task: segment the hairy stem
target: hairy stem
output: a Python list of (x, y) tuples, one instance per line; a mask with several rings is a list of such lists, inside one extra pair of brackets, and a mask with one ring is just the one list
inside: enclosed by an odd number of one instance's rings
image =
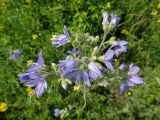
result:
[(98, 53), (102, 52), (100, 51), (103, 45), (108, 34), (108, 32), (104, 32), (104, 35), (102, 41), (99, 46), (98, 51)]
[(84, 84), (83, 89), (83, 94), (84, 104), (81, 109), (77, 110), (77, 114), (78, 113), (86, 107), (86, 86)]

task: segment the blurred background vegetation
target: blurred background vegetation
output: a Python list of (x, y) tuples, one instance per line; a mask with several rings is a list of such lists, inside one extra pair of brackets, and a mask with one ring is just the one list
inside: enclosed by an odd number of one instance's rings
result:
[[(121, 61), (124, 61), (128, 63), (133, 62), (142, 68), (145, 84), (142, 86), (134, 87), (130, 89), (129, 94), (127, 92), (121, 96), (117, 96), (104, 92), (93, 91), (91, 95), (88, 92), (87, 107), (77, 115), (71, 113), (67, 119), (92, 120), (152, 120), (160, 120), (160, 64), (160, 5), (160, 1), (156, 0), (111, 0), (113, 1), (105, 0), (25, 0), (1, 0), (0, 5), (0, 102), (6, 103), (8, 109), (4, 112), (0, 112), (0, 120), (46, 120), (55, 119), (53, 112), (54, 108), (64, 108), (70, 104), (79, 107), (83, 105), (83, 100), (78, 97), (82, 94), (74, 91), (70, 93), (63, 91), (61, 87), (57, 88), (58, 83), (57, 76), (50, 76), (47, 80), (49, 88), (47, 92), (41, 97), (39, 99), (35, 97), (30, 98), (27, 95), (26, 87), (22, 87), (17, 81), (17, 74), (24, 73), (27, 67), (27, 61), (30, 60), (36, 61), (38, 52), (42, 49), (45, 62), (48, 66), (52, 62), (56, 63), (61, 59), (65, 58), (66, 49), (63, 47), (57, 49), (51, 45), (51, 41), (50, 39), (52, 34), (58, 34), (62, 33), (63, 25), (65, 24), (70, 32), (71, 33), (78, 31), (88, 32), (94, 36), (98, 35), (102, 36), (103, 32), (102, 27), (102, 13), (105, 11), (119, 15), (121, 18), (121, 22), (112, 34), (118, 36), (119, 39), (129, 40), (128, 53), (121, 58)], [(10, 59), (10, 50), (22, 49), (23, 53), (22, 56), (19, 60), (15, 62)]]

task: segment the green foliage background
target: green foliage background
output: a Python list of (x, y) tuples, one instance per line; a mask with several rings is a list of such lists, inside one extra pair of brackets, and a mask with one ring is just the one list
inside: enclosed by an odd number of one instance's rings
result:
[[(53, 114), (53, 110), (56, 108), (64, 108), (71, 104), (76, 107), (81, 107), (83, 104), (82, 93), (73, 92), (64, 92), (57, 81), (57, 76), (53, 75), (49, 76), (47, 80), (49, 88), (47, 92), (42, 97), (38, 98), (33, 97), (31, 98), (27, 97), (26, 87), (22, 87), (17, 81), (18, 79), (17, 74), (24, 73), (27, 68), (26, 62), (31, 59), (36, 62), (38, 52), (42, 49), (45, 62), (48, 66), (52, 62), (56, 63), (61, 59), (65, 59), (66, 48), (69, 48), (69, 46), (62, 47), (57, 49), (51, 45), (50, 38), (52, 34), (58, 34), (62, 33), (63, 25), (65, 24), (71, 33), (78, 31), (88, 32), (92, 35), (102, 35), (103, 32), (101, 23), (102, 21), (102, 12), (107, 11), (111, 13), (115, 13), (121, 16), (121, 22), (113, 33), (121, 39), (125, 39), (129, 41), (128, 53), (120, 60), (128, 63), (133, 62), (140, 66), (143, 72), (145, 85), (141, 86), (130, 88), (131, 95), (129, 96), (126, 91), (125, 95), (119, 96), (108, 93), (106, 89), (103, 91), (94, 91), (87, 94), (87, 107), (77, 115), (71, 113), (67, 119), (76, 120), (74, 119), (83, 120), (81, 119), (90, 120), (159, 120), (160, 118), (160, 64), (159, 66), (160, 58), (160, 21), (160, 14), (154, 16), (150, 14), (156, 10), (160, 12), (160, 9), (157, 8), (158, 0), (111, 0), (113, 1), (105, 0), (25, 0), (1, 0), (0, 5), (0, 102), (4, 102), (8, 105), (8, 109), (5, 113), (0, 113), (0, 120), (49, 120), (56, 119)], [(17, 62), (13, 62), (10, 58), (9, 50), (21, 49), (23, 53), (22, 57)], [(121, 29), (127, 29), (129, 33), (126, 35), (121, 33)], [(32, 34), (38, 34), (38, 39), (32, 40)], [(109, 1), (111, 3), (111, 7), (107, 6)]]

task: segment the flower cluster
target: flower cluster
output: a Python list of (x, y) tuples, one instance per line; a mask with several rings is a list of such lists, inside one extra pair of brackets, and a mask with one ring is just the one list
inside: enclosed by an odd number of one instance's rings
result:
[[(63, 89), (66, 90), (71, 84), (75, 91), (81, 91), (80, 87), (84, 87), (86, 86), (92, 87), (92, 83), (93, 85), (95, 80), (100, 81), (107, 76), (111, 75), (115, 72), (120, 74), (114, 77), (119, 79), (119, 90), (119, 94), (122, 94), (132, 86), (143, 84), (143, 78), (139, 77), (138, 73), (139, 73), (140, 69), (138, 66), (134, 66), (133, 63), (129, 65), (129, 69), (127, 73), (126, 68), (126, 64), (122, 64), (118, 63), (119, 68), (117, 72), (117, 64), (114, 59), (118, 59), (120, 55), (127, 52), (128, 41), (124, 40), (119, 40), (114, 37), (109, 38), (108, 34), (117, 26), (121, 19), (117, 15), (111, 14), (111, 18), (109, 21), (109, 15), (106, 11), (103, 14), (103, 20), (102, 22), (104, 33), (103, 39), (101, 41), (99, 36), (94, 37), (89, 35), (88, 33), (81, 33), (77, 32), (73, 35), (69, 34), (66, 26), (64, 25), (63, 34), (57, 35), (52, 35), (52, 45), (57, 48), (62, 46), (66, 44), (71, 44), (72, 50), (67, 51), (68, 54), (64, 60), (60, 60), (58, 64), (51, 63), (56, 75), (59, 75), (60, 77), (58, 81), (60, 82)], [(42, 56), (42, 51), (38, 54), (38, 59), (36, 63), (30, 62), (31, 66), (28, 69), (26, 73), (20, 74), (18, 75), (21, 83), (28, 87), (33, 88), (35, 93), (37, 97), (41, 96), (47, 89), (46, 77), (48, 74), (46, 71), (44, 63)], [(68, 116), (67, 108), (63, 110), (57, 109), (54, 110), (54, 114), (56, 117), (61, 116), (61, 117)], [(18, 50), (14, 56), (20, 55), (19, 54)], [(33, 90), (31, 95), (34, 95)], [(84, 96), (85, 94), (85, 87), (84, 89)]]
[[(80, 44), (83, 46), (87, 47), (87, 42), (89, 42), (93, 43), (94, 39), (93, 41), (87, 39), (83, 41), (78, 41), (77, 39), (80, 35), (76, 34), (75, 40), (70, 37), (68, 32), (66, 26), (64, 26), (64, 34), (62, 35), (58, 35), (55, 40), (51, 41), (53, 42), (51, 43), (57, 47), (59, 47), (66, 44), (70, 41), (71, 42), (74, 49), (68, 52), (70, 55), (65, 58), (67, 59), (59, 61), (58, 67), (59, 67), (58, 73), (61, 75), (62, 79), (69, 79), (73, 81), (74, 81), (75, 85), (80, 85), (83, 80), (86, 85), (91, 86), (91, 82), (103, 76), (103, 73), (105, 69), (105, 65), (113, 74), (115, 68), (114, 67), (113, 63), (114, 55), (118, 58), (121, 53), (123, 53), (127, 52), (127, 47), (125, 46), (129, 43), (125, 40), (121, 40), (119, 41), (114, 39), (109, 45), (111, 44), (111, 45), (105, 53), (104, 55), (100, 56), (100, 54), (101, 44), (104, 44), (105, 38), (106, 40), (107, 35), (105, 34), (104, 38), (99, 46), (98, 48), (97, 44), (91, 51), (89, 56), (88, 54), (90, 53), (85, 54), (85, 52), (84, 47), (81, 47)], [(125, 90), (131, 86), (133, 86), (139, 84), (143, 84), (143, 79), (139, 77), (138, 77), (137, 73), (140, 71), (139, 67), (135, 66), (134, 67), (131, 63), (128, 76), (128, 82), (123, 82), (121, 86), (120, 87), (120, 94), (124, 92)], [(109, 16), (107, 12), (103, 12), (103, 19), (102, 23), (104, 32), (108, 33), (116, 27), (120, 20), (120, 19), (121, 18), (116, 15), (111, 14), (112, 18), (109, 22)], [(62, 87), (66, 89), (67, 84), (65, 84), (65, 88), (62, 84)], [(124, 65), (120, 67), (122, 68)], [(135, 73), (137, 74), (133, 74), (133, 72)], [(85, 39), (85, 34), (84, 37)]]

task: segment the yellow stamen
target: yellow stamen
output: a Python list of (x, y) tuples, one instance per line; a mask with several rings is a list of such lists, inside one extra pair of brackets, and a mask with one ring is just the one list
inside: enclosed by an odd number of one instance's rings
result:
[(34, 90), (30, 87), (27, 87), (26, 90), (28, 94), (28, 96), (30, 96), (31, 97), (35, 95), (35, 94)]
[(52, 41), (56, 39), (56, 35), (51, 35), (53, 36), (49, 39), (51, 40), (52, 40)]
[(32, 65), (33, 61), (32, 60), (28, 60), (27, 62), (27, 66), (28, 66)]
[(8, 108), (6, 103), (2, 102), (0, 102), (0, 112), (5, 112)]

